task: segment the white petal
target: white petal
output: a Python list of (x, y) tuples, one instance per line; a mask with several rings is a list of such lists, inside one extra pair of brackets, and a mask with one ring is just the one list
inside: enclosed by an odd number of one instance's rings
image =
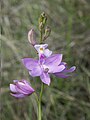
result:
[(39, 52), (41, 45), (34, 45), (35, 49)]
[(10, 84), (10, 88), (11, 92), (15, 92), (13, 93), (17, 92), (17, 91), (14, 84)]
[(48, 49), (45, 49), (44, 51), (44, 55), (47, 57), (51, 56), (52, 53), (53, 52)]
[(42, 49), (43, 47), (43, 50), (47, 48), (48, 46), (48, 44), (38, 44), (34, 46), (37, 51), (39, 52), (41, 47)]
[(48, 47), (48, 44), (41, 44), (41, 47), (45, 49)]

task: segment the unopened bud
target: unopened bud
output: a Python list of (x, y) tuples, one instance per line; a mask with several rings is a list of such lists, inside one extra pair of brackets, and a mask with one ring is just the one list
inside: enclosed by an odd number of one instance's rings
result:
[[(41, 28), (42, 29), (43, 29), (46, 23), (47, 19), (47, 17), (44, 12), (40, 15), (39, 22), (39, 30)], [(40, 27), (40, 26), (41, 26), (42, 27)]]
[(39, 30), (41, 31), (44, 27), (42, 21), (39, 25)]
[(43, 40), (45, 40), (50, 36), (51, 30), (49, 26), (47, 26), (45, 30), (45, 32)]
[(43, 24), (46, 24), (47, 18), (46, 14), (45, 13), (44, 11), (41, 15)]
[(33, 47), (36, 43), (35, 32), (32, 28), (28, 33), (28, 39), (31, 45), (32, 43)]

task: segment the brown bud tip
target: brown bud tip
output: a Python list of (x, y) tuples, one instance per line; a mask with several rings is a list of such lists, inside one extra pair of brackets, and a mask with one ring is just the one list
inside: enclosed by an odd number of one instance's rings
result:
[(30, 43), (30, 44), (35, 45), (36, 44), (35, 33), (34, 29), (31, 29), (28, 33), (28, 39)]
[(51, 29), (48, 25), (45, 30), (47, 30), (45, 31), (51, 33)]

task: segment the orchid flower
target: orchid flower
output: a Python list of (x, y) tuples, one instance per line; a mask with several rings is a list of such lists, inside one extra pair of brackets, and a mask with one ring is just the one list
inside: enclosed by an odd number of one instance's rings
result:
[(31, 29), (28, 33), (28, 40), (30, 44), (34, 46), (34, 47), (37, 51), (39, 55), (39, 58), (43, 56), (45, 57), (49, 57), (52, 53), (52, 50), (51, 52), (48, 48), (47, 50), (48, 44), (36, 44), (36, 41), (34, 29)]
[[(62, 62), (62, 54), (53, 54), (55, 55), (51, 55), (50, 57), (44, 59), (42, 63), (39, 62), (39, 60), (37, 60), (30, 58), (26, 58), (22, 59), (22, 61), (25, 66), (28, 70), (30, 75), (33, 77), (40, 76), (41, 81), (46, 84), (49, 85), (50, 85), (50, 80), (51, 82), (49, 74), (51, 74), (51, 73), (59, 77), (61, 77), (57, 74), (63, 73), (61, 74), (65, 75), (65, 73), (74, 71), (75, 69), (74, 67), (73, 70), (69, 71), (68, 70), (66, 70), (66, 68), (65, 64), (62, 64), (61, 60)], [(67, 71), (63, 71), (65, 70)]]
[(40, 58), (43, 56), (48, 57), (52, 54), (52, 50), (51, 52), (48, 48), (47, 50), (48, 44), (37, 44), (35, 45), (34, 46), (34, 47), (37, 51), (39, 55), (39, 59)]
[(12, 81), (14, 82), (14, 84), (10, 84), (11, 95), (17, 98), (21, 98), (31, 95), (35, 90), (30, 86), (29, 82), (25, 81), (27, 80), (21, 80), (19, 81), (17, 80)]

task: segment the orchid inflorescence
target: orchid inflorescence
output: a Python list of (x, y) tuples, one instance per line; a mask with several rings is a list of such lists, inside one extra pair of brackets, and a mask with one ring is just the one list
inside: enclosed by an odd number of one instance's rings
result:
[[(39, 24), (40, 38), (40, 42), (38, 45), (35, 38), (35, 34), (34, 29), (31, 29), (28, 34), (28, 38), (29, 42), (37, 52), (38, 54), (38, 59), (28, 58), (24, 58), (21, 60), (23, 64), (28, 71), (31, 76), (34, 77), (40, 76), (40, 78), (43, 84), (45, 84), (49, 86), (51, 82), (50, 75), (52, 74), (56, 76), (57, 77), (62, 78), (66, 78), (72, 75), (69, 73), (71, 73), (77, 68), (74, 66), (68, 69), (67, 64), (68, 63), (62, 62), (62, 56), (64, 55), (60, 54), (53, 54), (53, 52), (52, 51), (48, 49), (48, 44), (46, 44), (44, 43), (47, 38), (49, 37), (50, 33), (51, 32), (50, 27), (46, 26), (46, 29), (45, 27), (47, 19), (46, 15), (44, 14), (46, 13), (42, 13), (39, 19)], [(36, 91), (31, 87), (30, 83), (25, 80), (14, 80), (14, 84), (10, 84), (11, 95), (17, 98), (22, 98), (30, 95), (34, 92)], [(43, 34), (44, 32), (44, 36)]]

